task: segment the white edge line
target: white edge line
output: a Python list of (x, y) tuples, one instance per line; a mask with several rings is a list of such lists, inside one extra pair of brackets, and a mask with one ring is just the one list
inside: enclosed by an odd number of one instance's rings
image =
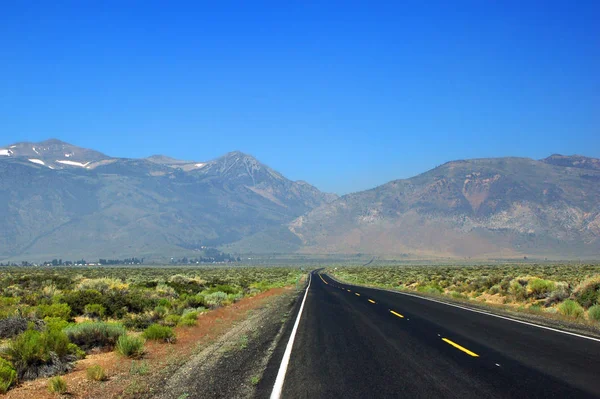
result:
[(409, 296), (450, 306), (473, 312), (482, 314), (506, 320), (539, 328), (573, 336), (590, 340), (600, 342), (600, 339), (554, 328), (532, 323), (519, 320), (504, 316), (499, 315), (484, 311), (478, 310), (433, 299), (413, 294), (397, 291), (379, 288), (355, 285), (341, 282), (329, 275), (328, 276), (339, 283), (354, 287), (361, 287), (403, 295)]
[(292, 331), (284, 353), (283, 357), (270, 398), (271, 399), (280, 399), (286, 374), (290, 358), (295, 337), (299, 324), (302, 315), (303, 309), (305, 303), (312, 279), (312, 272), (309, 275), (309, 283), (307, 288), (301, 305)]

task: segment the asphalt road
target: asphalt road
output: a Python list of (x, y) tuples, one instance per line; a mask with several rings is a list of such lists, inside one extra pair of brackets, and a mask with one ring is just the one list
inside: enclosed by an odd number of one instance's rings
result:
[[(539, 328), (414, 297), (378, 290), (341, 284), (327, 276), (314, 273), (293, 346), (282, 390), (281, 398), (485, 398), (489, 397), (540, 398), (571, 398), (600, 397), (600, 342)], [(278, 347), (259, 390), (259, 394), (274, 382), (275, 368), (279, 367), (284, 349)], [(285, 336), (280, 345), (285, 346), (288, 340)]]

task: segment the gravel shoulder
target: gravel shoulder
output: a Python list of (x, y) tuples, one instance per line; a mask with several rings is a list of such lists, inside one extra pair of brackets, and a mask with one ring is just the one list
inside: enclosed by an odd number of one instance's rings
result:
[(176, 370), (172, 370), (172, 375), (160, 382), (161, 390), (153, 389), (157, 393), (153, 399), (208, 398), (251, 398), (256, 397), (258, 385), (262, 380), (265, 369), (289, 319), (298, 297), (298, 290), (290, 289), (279, 295), (271, 297), (260, 306), (249, 311), (247, 317), (240, 321), (209, 345), (202, 349)]

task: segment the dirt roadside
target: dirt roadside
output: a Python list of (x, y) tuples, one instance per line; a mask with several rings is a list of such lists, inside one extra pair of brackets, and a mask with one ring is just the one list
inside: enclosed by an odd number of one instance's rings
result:
[[(298, 296), (297, 289), (289, 287), (272, 289), (252, 297), (245, 298), (235, 304), (205, 313), (200, 316), (196, 327), (176, 327), (177, 342), (173, 344), (147, 342), (144, 359), (136, 360), (126, 359), (112, 352), (92, 354), (77, 363), (75, 369), (64, 377), (69, 391), (63, 398), (117, 398), (130, 399), (145, 398), (166, 399), (219, 398), (245, 398), (252, 397), (284, 324)], [(0, 397), (10, 399), (54, 399), (60, 396), (47, 391), (48, 378), (33, 381), (26, 382)], [(97, 364), (101, 365), (106, 371), (109, 378), (103, 382), (89, 381), (86, 377), (86, 368)]]

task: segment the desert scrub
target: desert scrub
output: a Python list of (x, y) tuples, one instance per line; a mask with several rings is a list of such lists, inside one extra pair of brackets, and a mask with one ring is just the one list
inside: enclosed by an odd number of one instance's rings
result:
[(82, 356), (79, 349), (76, 345), (69, 342), (68, 337), (62, 331), (54, 330), (47, 330), (42, 332), (34, 330), (27, 330), (10, 342), (3, 352), (3, 356), (12, 363), (17, 373), (18, 379), (32, 379), (36, 378), (40, 375), (50, 375), (65, 371), (69, 368), (68, 363), (73, 361)]
[(159, 319), (152, 313), (145, 313), (141, 314), (129, 314), (123, 318), (123, 324), (129, 329), (140, 331), (145, 329), (156, 322)]
[(101, 319), (105, 316), (106, 310), (104, 306), (100, 304), (88, 304), (84, 306), (84, 315), (90, 318), (97, 319)]
[(173, 327), (177, 325), (181, 319), (181, 316), (180, 316), (176, 314), (170, 314), (165, 317), (163, 321), (163, 324), (167, 326)]
[(422, 292), (430, 294), (442, 294), (444, 290), (440, 287), (436, 285), (421, 285), (423, 286), (418, 286), (417, 289), (418, 292)]
[(99, 365), (94, 365), (86, 369), (86, 376), (88, 380), (95, 381), (103, 381), (107, 380), (107, 378), (105, 370)]
[(205, 303), (209, 306), (214, 308), (220, 306), (226, 301), (228, 297), (227, 293), (221, 291), (217, 291), (206, 295), (204, 297), (205, 299)]
[(63, 394), (67, 392), (67, 386), (66, 382), (63, 377), (57, 376), (56, 377), (50, 378), (48, 382), (48, 390), (52, 393)]
[(158, 324), (153, 324), (146, 329), (142, 334), (145, 339), (152, 340), (158, 340), (166, 342), (171, 343), (175, 341), (175, 335), (173, 329), (167, 326), (163, 326)]
[(573, 293), (573, 294), (577, 301), (580, 305), (587, 309), (600, 301), (600, 276), (594, 276), (596, 277), (589, 278), (581, 282), (576, 288)]
[(79, 324), (75, 324), (67, 327), (63, 330), (71, 342), (75, 343), (83, 349), (88, 351), (94, 348), (114, 347), (119, 337), (126, 334), (126, 329), (121, 323), (95, 322), (84, 322)]
[(569, 317), (576, 319), (582, 318), (584, 314), (584, 310), (580, 304), (572, 300), (568, 299), (561, 303), (558, 307), (558, 311), (562, 314)]
[(591, 320), (595, 321), (600, 322), (600, 305), (594, 305), (588, 309), (588, 318)]
[(551, 281), (538, 278), (534, 278), (529, 280), (527, 285), (528, 295), (536, 299), (543, 299), (548, 297), (555, 287), (555, 283)]
[(183, 326), (196, 326), (197, 324), (198, 312), (196, 311), (191, 311), (187, 312), (184, 312), (184, 313), (179, 322), (178, 325)]
[(115, 348), (116, 352), (123, 356), (131, 358), (138, 358), (142, 356), (144, 352), (144, 345), (145, 343), (144, 338), (130, 335), (123, 335), (118, 338)]
[(15, 370), (9, 362), (1, 358), (0, 359), (0, 393), (6, 393), (11, 386), (15, 383), (17, 379), (17, 375)]
[(68, 304), (64, 303), (57, 303), (49, 305), (41, 305), (37, 306), (35, 313), (36, 318), (41, 319), (48, 317), (60, 318), (65, 320), (69, 320), (71, 316), (71, 309)]

